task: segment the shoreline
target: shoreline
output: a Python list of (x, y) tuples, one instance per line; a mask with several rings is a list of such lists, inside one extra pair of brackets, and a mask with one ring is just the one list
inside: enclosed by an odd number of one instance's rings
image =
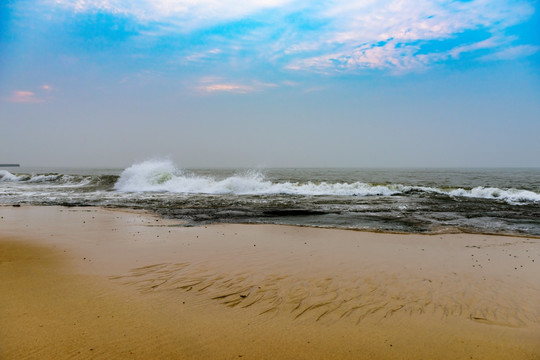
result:
[(264, 222), (190, 222), (184, 219), (169, 217), (154, 211), (142, 208), (138, 208), (118, 206), (86, 205), (45, 205), (23, 204), (6, 204), (0, 206), (0, 208), (19, 207), (46, 207), (68, 209), (74, 208), (77, 209), (97, 209), (109, 211), (130, 212), (144, 214), (153, 217), (158, 217), (164, 220), (182, 223), (177, 226), (192, 227), (217, 226), (224, 225), (245, 225), (249, 226), (254, 225), (282, 226), (334, 230), (340, 230), (358, 232), (398, 235), (420, 235), (431, 236), (455, 234), (461, 234), (480, 235), (510, 237), (540, 239), (540, 235), (507, 232), (483, 232), (471, 230), (460, 227), (444, 227), (437, 231), (414, 232), (396, 231), (380, 229), (343, 227), (326, 225), (295, 224)]
[[(540, 241), (533, 237), (469, 234), (399, 234), (279, 225), (212, 224), (195, 227), (179, 225), (179, 220), (161, 218), (149, 212), (129, 209), (24, 206), (17, 208), (3, 205), (0, 209), (0, 269), (3, 273), (0, 291), (2, 329), (0, 358), (15, 359), (25, 352), (44, 358), (90, 357), (177, 358), (289, 358), (455, 359), (469, 357), (484, 359), (540, 359)], [(156, 346), (147, 343), (150, 336), (156, 339)], [(103, 313), (116, 314), (116, 318), (104, 317)]]

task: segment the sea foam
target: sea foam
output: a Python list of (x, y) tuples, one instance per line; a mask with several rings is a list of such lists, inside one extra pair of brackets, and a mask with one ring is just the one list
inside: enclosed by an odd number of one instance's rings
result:
[(0, 181), (18, 181), (22, 178), (19, 176), (17, 176), (13, 174), (6, 170), (0, 170)]
[(499, 199), (504, 200), (510, 203), (535, 202), (540, 202), (540, 194), (528, 190), (510, 189), (505, 190), (492, 187), (483, 187), (479, 186), (469, 190), (463, 189), (457, 189), (449, 191), (448, 194), (452, 196), (491, 199), (495, 200)]
[(123, 171), (114, 187), (119, 192), (164, 192), (194, 194), (210, 194), (263, 195), (282, 194), (306, 196), (387, 196), (407, 194), (411, 191), (427, 193), (437, 193), (453, 197), (460, 197), (499, 200), (512, 204), (519, 204), (540, 202), (540, 194), (528, 190), (512, 189), (502, 189), (490, 187), (476, 187), (472, 189), (457, 188), (453, 189), (444, 189), (435, 187), (411, 186), (400, 184), (386, 184), (380, 185), (361, 182), (344, 183), (314, 182), (273, 182), (266, 179), (261, 171), (250, 171), (233, 175), (224, 179), (188, 174), (178, 168), (169, 160), (155, 160), (135, 164)]
[(274, 183), (265, 179), (263, 174), (258, 171), (249, 171), (242, 174), (237, 174), (223, 179), (185, 174), (176, 168), (171, 161), (148, 161), (126, 168), (115, 185), (116, 190), (126, 192), (137, 192), (144, 191), (167, 192), (195, 194), (226, 194), (249, 195), (267, 195), (271, 194), (310, 195), (392, 195), (402, 192), (404, 187), (400, 185), (378, 186), (358, 182), (352, 183), (330, 183), (324, 182), (318, 183), (308, 182), (304, 183), (294, 182), (286, 182)]

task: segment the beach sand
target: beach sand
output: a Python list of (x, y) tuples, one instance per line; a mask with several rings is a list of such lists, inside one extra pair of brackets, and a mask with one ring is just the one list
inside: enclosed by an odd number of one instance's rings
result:
[(237, 225), (233, 224), (186, 227), (181, 221), (162, 219), (143, 212), (92, 208), (0, 206), (0, 359), (337, 359), (540, 359), (540, 238), (461, 234), (407, 235), (269, 225)]

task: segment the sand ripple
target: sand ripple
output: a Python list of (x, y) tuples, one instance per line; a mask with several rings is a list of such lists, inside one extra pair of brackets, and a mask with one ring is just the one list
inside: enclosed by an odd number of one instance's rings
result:
[(130, 273), (112, 278), (127, 285), (136, 286), (140, 292), (178, 292), (178, 296), (195, 296), (201, 301), (214, 301), (228, 307), (240, 309), (250, 308), (260, 315), (288, 316), (295, 320), (336, 322), (345, 320), (360, 323), (364, 321), (381, 321), (396, 314), (413, 316), (429, 314), (441, 317), (461, 317), (483, 324), (514, 327), (522, 327), (540, 323), (540, 290), (526, 285), (494, 278), (490, 279), (460, 275), (453, 273), (427, 278), (406, 273), (391, 273), (384, 271), (360, 271), (356, 277), (336, 275), (318, 278), (278, 274), (266, 275), (251, 271), (227, 273), (203, 266), (186, 263), (161, 263), (133, 269)]

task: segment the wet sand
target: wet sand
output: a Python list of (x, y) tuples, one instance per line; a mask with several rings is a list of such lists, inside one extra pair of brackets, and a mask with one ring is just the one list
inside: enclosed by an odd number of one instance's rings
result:
[(162, 219), (141, 212), (85, 208), (39, 207), (0, 207), (0, 359), (74, 359), (79, 358), (190, 359), (329, 359), (540, 359), (540, 238), (460, 234), (430, 235), (404, 235), (266, 225), (220, 225), (186, 227), (179, 221)]

